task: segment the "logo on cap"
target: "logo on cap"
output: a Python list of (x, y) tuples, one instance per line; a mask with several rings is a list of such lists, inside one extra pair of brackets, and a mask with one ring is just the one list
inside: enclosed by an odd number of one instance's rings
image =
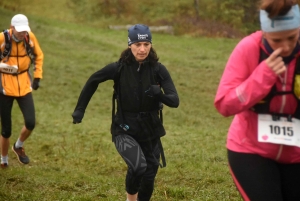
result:
[(139, 34), (138, 32), (137, 37), (138, 35), (138, 40), (146, 40), (148, 38), (148, 34)]

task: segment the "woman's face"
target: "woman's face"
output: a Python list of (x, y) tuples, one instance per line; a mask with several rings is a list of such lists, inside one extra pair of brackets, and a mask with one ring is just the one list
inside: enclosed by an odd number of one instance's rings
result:
[(271, 47), (274, 51), (279, 48), (282, 48), (282, 51), (280, 55), (281, 56), (283, 57), (290, 56), (296, 45), (299, 39), (299, 28), (298, 28), (290, 30), (277, 32), (265, 32), (263, 35)]
[(134, 43), (130, 46), (128, 47), (131, 49), (132, 53), (134, 56), (136, 60), (136, 61), (141, 62), (148, 56), (152, 45), (150, 42), (137, 42), (135, 43)]

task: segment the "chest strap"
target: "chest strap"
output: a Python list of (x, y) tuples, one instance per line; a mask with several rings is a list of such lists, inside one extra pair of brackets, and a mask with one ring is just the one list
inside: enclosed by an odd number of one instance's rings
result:
[[(270, 103), (273, 98), (274, 97), (280, 95), (293, 94), (294, 96), (298, 101), (298, 105), (296, 111), (293, 115), (293, 116), (298, 117), (296, 116), (300, 117), (300, 113), (297, 111), (300, 111), (300, 106), (299, 108), (300, 103), (299, 98), (300, 100), (300, 59), (298, 55), (296, 62), (296, 64), (294, 74), (293, 85), (292, 83), (293, 88), (292, 91), (279, 91), (277, 90), (275, 85), (271, 88), (270, 92), (260, 101), (251, 108), (250, 109), (255, 112), (261, 114), (270, 114), (278, 116), (288, 116), (291, 114), (274, 114), (270, 112)], [(264, 51), (264, 50), (260, 48), (260, 54), (259, 63), (268, 58), (268, 56)], [(297, 92), (298, 90), (298, 94), (297, 96)]]
[(11, 75), (16, 76), (20, 74), (22, 74), (28, 71), (30, 69), (27, 69), (19, 72), (13, 73), (0, 72), (0, 73), (7, 74)]

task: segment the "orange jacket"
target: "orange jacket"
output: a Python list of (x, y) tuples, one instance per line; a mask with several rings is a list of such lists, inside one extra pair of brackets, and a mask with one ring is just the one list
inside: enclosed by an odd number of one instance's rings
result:
[[(11, 50), (10, 54), (8, 58), (4, 58), (1, 62), (5, 63), (9, 65), (14, 65), (18, 66), (18, 72), (27, 71), (17, 75), (8, 74), (0, 72), (0, 93), (9, 96), (14, 96), (16, 97), (23, 96), (32, 91), (31, 84), (32, 78), (29, 70), (31, 63), (30, 57), (27, 55), (25, 46), (23, 41), (18, 43), (11, 38)], [(34, 73), (33, 78), (42, 78), (42, 69), (44, 56), (37, 39), (33, 33), (29, 31), (29, 43), (32, 48), (33, 46), (33, 52), (35, 56), (34, 67)], [(5, 43), (5, 39), (3, 31), (0, 35), (0, 48), (2, 53), (4, 51)], [(10, 35), (12, 35), (12, 29), (9, 30)]]

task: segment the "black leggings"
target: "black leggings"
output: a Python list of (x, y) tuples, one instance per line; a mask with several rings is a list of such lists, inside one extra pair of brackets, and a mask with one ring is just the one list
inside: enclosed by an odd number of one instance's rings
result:
[(228, 150), (228, 157), (231, 174), (238, 189), (242, 196), (244, 200), (259, 201), (293, 201), (300, 200), (300, 163), (290, 164), (282, 164), (270, 159), (266, 158), (260, 156), (255, 154), (239, 153)]
[(24, 96), (20, 97), (6, 96), (2, 94), (0, 94), (0, 105), (1, 121), (2, 129), (1, 134), (4, 138), (8, 138), (11, 136), (12, 128), (12, 123), (11, 116), (14, 99), (15, 101), (16, 99), (23, 115), (25, 123), (25, 127), (29, 130), (33, 130), (35, 126), (35, 111), (32, 93), (29, 93)]
[(139, 201), (149, 201), (153, 192), (154, 188), (154, 181), (158, 170), (159, 164), (160, 151), (158, 145), (158, 139), (152, 141), (146, 142), (138, 142), (130, 136), (125, 134), (115, 136), (115, 145), (117, 150), (126, 163), (128, 167), (126, 178), (126, 192), (132, 195), (138, 193), (138, 197)]

